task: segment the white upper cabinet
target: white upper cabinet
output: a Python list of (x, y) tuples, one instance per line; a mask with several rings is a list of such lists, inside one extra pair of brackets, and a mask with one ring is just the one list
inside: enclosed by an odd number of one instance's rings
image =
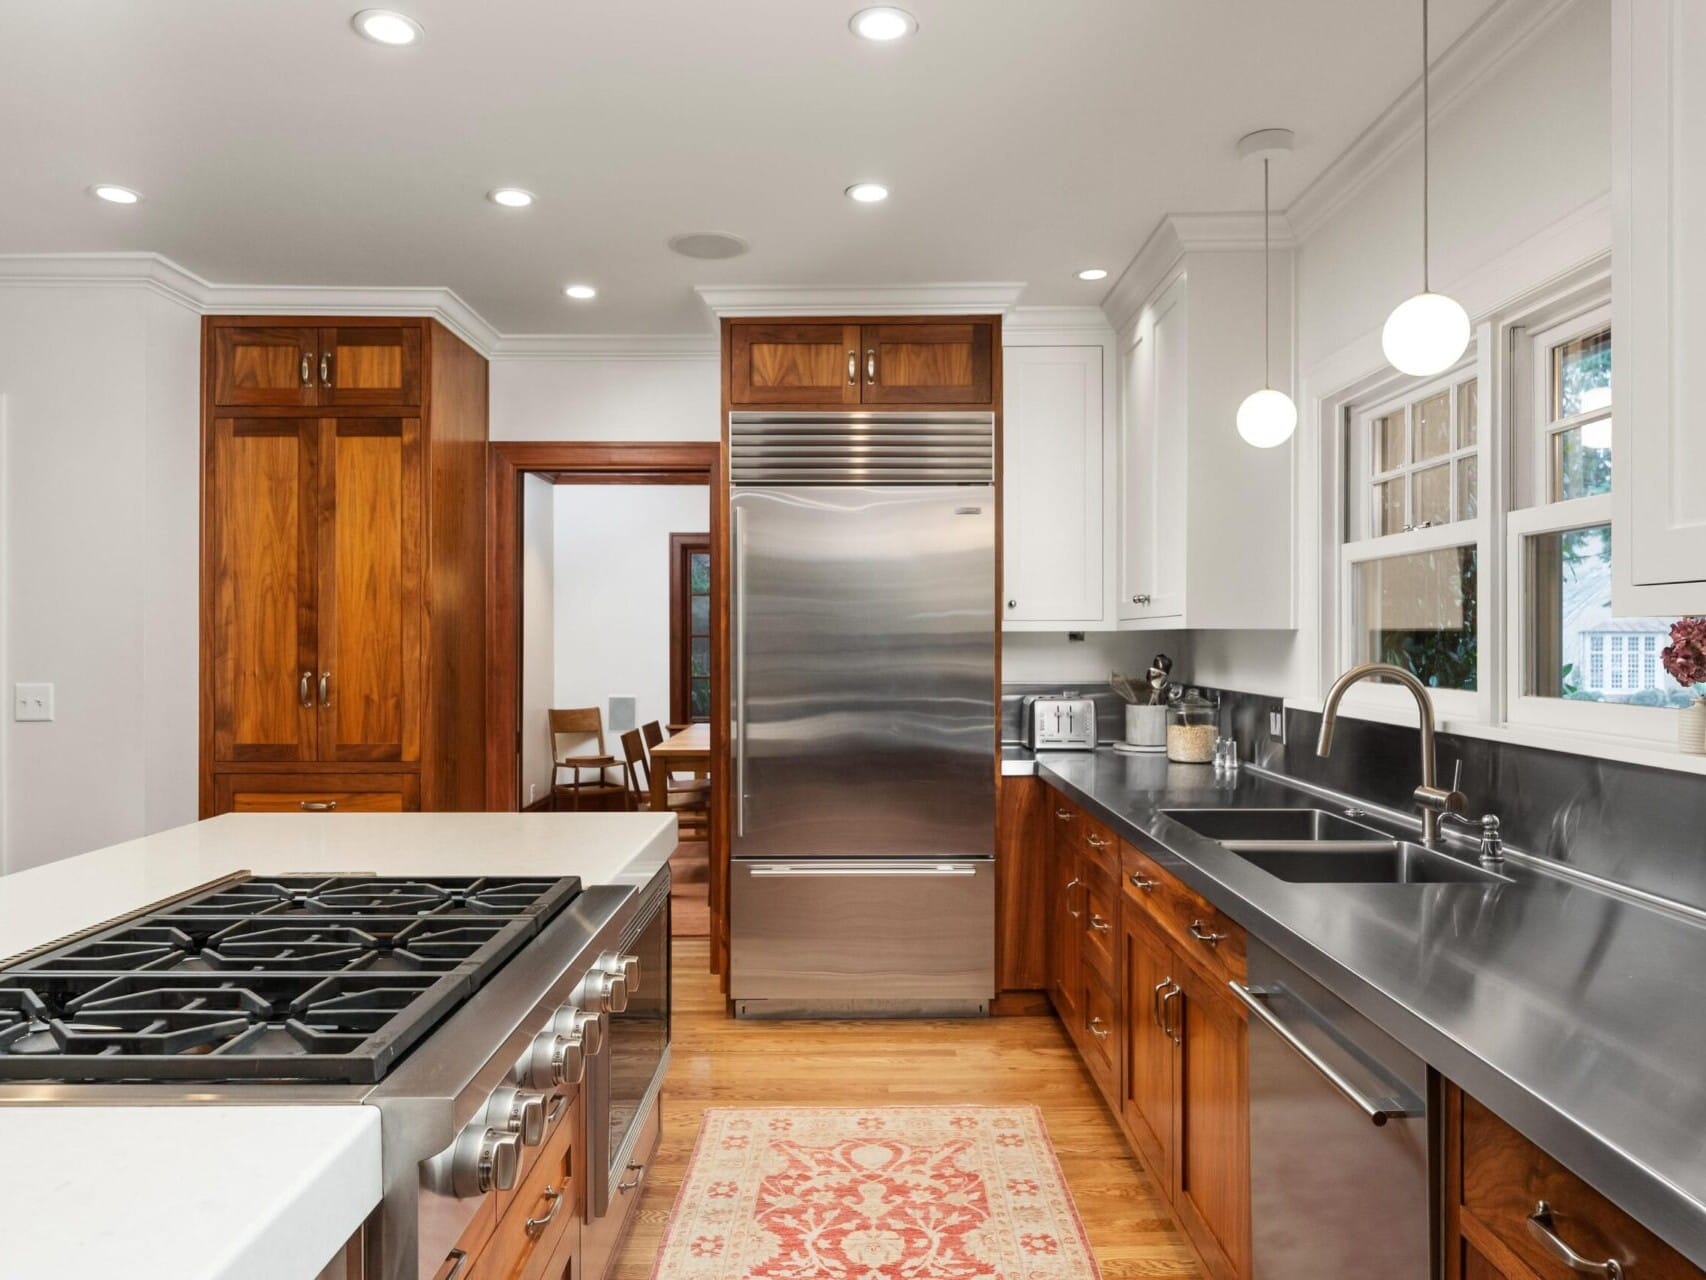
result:
[[(1119, 559), (1115, 609), (1120, 628), (1287, 629), (1295, 626), (1294, 443), (1266, 450), (1245, 445), (1235, 429), (1237, 405), (1262, 382), (1262, 258), (1260, 250), (1220, 249), (1181, 253), (1174, 268), (1122, 331), (1120, 349)], [(1291, 308), (1289, 252), (1275, 251), (1272, 282), (1276, 385), (1286, 388)]]
[(1706, 613), (1706, 362), (1706, 188), (1706, 19), (1702, 0), (1616, 0), (1613, 6), (1613, 324), (1617, 347), (1613, 504), (1613, 608), (1620, 617)]
[(1104, 451), (1103, 354), (1101, 346), (1024, 346), (1004, 348), (1003, 477), (1003, 618), (1009, 629), (1088, 629), (1108, 625), (1104, 577)]

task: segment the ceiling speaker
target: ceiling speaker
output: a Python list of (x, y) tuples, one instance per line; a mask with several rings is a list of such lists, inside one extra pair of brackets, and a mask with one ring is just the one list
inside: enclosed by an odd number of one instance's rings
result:
[(749, 251), (750, 245), (745, 239), (731, 234), (718, 232), (698, 232), (678, 235), (667, 241), (670, 249), (683, 256), (696, 259), (715, 260), (737, 257)]

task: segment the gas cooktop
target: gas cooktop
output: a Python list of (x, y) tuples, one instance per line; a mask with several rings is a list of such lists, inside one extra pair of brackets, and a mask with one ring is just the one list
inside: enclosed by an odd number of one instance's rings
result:
[(78, 937), (0, 970), (0, 1079), (76, 1081), (260, 1080), (374, 1083), (428, 1031), (467, 999), (580, 892), (580, 880), (483, 877), (417, 879), (301, 876), (236, 880)]

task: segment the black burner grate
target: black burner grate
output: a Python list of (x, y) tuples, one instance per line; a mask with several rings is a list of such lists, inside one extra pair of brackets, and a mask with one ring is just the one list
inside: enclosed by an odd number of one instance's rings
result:
[(174, 908), (177, 913), (204, 915), (306, 915), (310, 916), (407, 915), (473, 915), (488, 916), (553, 915), (574, 891), (563, 892), (565, 883), (579, 884), (571, 880), (489, 877), (402, 879), (344, 876), (255, 879), (210, 892)]

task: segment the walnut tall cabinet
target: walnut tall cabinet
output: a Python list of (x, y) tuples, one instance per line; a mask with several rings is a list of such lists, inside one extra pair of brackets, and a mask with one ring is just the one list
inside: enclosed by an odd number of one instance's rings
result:
[(435, 320), (209, 317), (203, 331), (201, 658), (201, 812), (483, 809), (487, 368), (485, 360)]

